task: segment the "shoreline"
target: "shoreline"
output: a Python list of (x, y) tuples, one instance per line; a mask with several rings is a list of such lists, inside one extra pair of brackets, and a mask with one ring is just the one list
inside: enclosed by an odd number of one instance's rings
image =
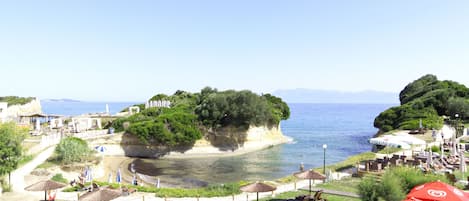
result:
[[(183, 159), (202, 158), (225, 157), (237, 156), (246, 154), (267, 149), (276, 146), (287, 143), (293, 142), (293, 138), (284, 135), (282, 140), (276, 141), (270, 141), (270, 143), (266, 143), (262, 144), (256, 143), (251, 142), (247, 147), (246, 145), (233, 151), (221, 151), (217, 147), (218, 151), (213, 151), (213, 147), (198, 147), (197, 150), (192, 149), (191, 152), (195, 153), (191, 153), (183, 152), (185, 153), (177, 152), (171, 152), (167, 155), (164, 155), (159, 158), (164, 159)], [(131, 157), (134, 158), (136, 157)]]
[(218, 157), (223, 157), (236, 156), (266, 149), (278, 145), (293, 142), (293, 138), (282, 134), (280, 127), (269, 128), (264, 126), (260, 127), (251, 127), (243, 133), (246, 137), (243, 142), (236, 145), (231, 144), (227, 145), (222, 144), (226, 138), (212, 139), (199, 139), (191, 146), (187, 148), (178, 148), (171, 150), (163, 146), (154, 146), (141, 143), (137, 137), (131, 134), (119, 133), (113, 135), (105, 138), (88, 141), (91, 148), (98, 146), (106, 146), (106, 151), (102, 154), (106, 156), (117, 156), (137, 158), (149, 158), (172, 159), (186, 159), (195, 158)]

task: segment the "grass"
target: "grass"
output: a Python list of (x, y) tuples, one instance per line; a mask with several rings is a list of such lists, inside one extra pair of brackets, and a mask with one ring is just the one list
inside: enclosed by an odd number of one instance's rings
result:
[[(228, 196), (241, 193), (239, 187), (248, 183), (243, 181), (242, 182), (234, 183), (211, 185), (207, 187), (199, 188), (186, 189), (178, 188), (161, 188), (142, 186), (136, 186), (128, 184), (121, 184), (129, 188), (133, 188), (140, 192), (154, 193), (158, 197), (171, 197), (175, 198), (186, 197), (215, 197)], [(112, 188), (119, 188), (119, 184), (115, 183), (110, 184), (106, 182), (95, 181), (98, 185), (103, 186), (108, 186)], [(80, 191), (79, 187), (71, 187), (63, 190), (65, 192), (71, 192)], [(84, 186), (90, 186), (89, 182)]]
[(275, 180), (275, 182), (282, 184), (291, 183), (298, 180), (297, 178), (292, 175), (288, 175), (290, 176), (286, 176)]
[(33, 155), (25, 155), (21, 157), (18, 163), (18, 167), (20, 167), (33, 160), (35, 156)]
[[(372, 160), (376, 158), (376, 154), (371, 152), (365, 152), (355, 155), (351, 156), (344, 160), (345, 161), (340, 162), (330, 165), (326, 166), (326, 169), (331, 169), (337, 171), (339, 171), (356, 166), (356, 164), (362, 161), (368, 160)], [(321, 167), (314, 169), (317, 171), (322, 172), (322, 167)]]
[[(298, 191), (294, 191), (282, 193), (275, 196), (274, 198), (270, 197), (259, 199), (261, 201), (282, 201), (285, 199), (293, 199), (297, 196), (302, 195), (307, 195), (308, 193), (308, 191), (304, 191), (300, 190)], [(358, 198), (354, 198), (341, 196), (325, 194), (323, 193), (321, 197), (326, 199), (329, 201), (360, 201), (360, 199)], [(251, 196), (255, 196), (255, 194), (251, 194)]]
[(67, 179), (63, 177), (63, 175), (59, 173), (60, 174), (56, 174), (50, 179), (57, 182), (65, 183), (68, 183), (68, 180)]
[(432, 130), (426, 130), (428, 131), (423, 134), (417, 134), (411, 135), (419, 139), (423, 140), (428, 143), (429, 142), (433, 142), (434, 140), (432, 136)]
[(361, 181), (361, 179), (359, 178), (343, 178), (345, 179), (332, 181), (320, 184), (319, 184), (315, 187), (320, 188), (326, 189), (354, 193), (358, 193), (358, 186)]
[(58, 161), (57, 161), (55, 156), (54, 155), (50, 157), (46, 160), (46, 161), (38, 166), (36, 167), (39, 168), (43, 168), (45, 169), (50, 168), (55, 166), (59, 166), (62, 164)]
[(380, 154), (390, 154), (404, 150), (402, 148), (390, 147), (386, 147), (381, 150), (377, 152)]

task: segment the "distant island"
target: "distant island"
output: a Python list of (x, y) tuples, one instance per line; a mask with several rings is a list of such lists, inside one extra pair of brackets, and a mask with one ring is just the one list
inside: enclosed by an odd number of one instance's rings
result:
[(469, 116), (469, 89), (465, 86), (457, 82), (447, 80), (441, 81), (434, 75), (426, 75), (408, 84), (399, 94), (400, 106), (392, 107), (381, 113), (375, 118), (374, 125), (381, 132), (385, 132), (397, 129), (415, 130), (420, 128), (420, 126), (431, 129), (433, 128), (438, 129), (442, 127), (444, 119), (443, 116), (461, 118), (466, 120)]
[(391, 92), (370, 91), (352, 92), (347, 92), (328, 90), (304, 89), (285, 89), (283, 90), (277, 90), (272, 93), (274, 95), (280, 97), (284, 100), (289, 103), (397, 103), (398, 94)]
[(45, 99), (41, 101), (48, 102), (83, 102), (79, 100), (78, 100), (63, 98), (61, 99)]

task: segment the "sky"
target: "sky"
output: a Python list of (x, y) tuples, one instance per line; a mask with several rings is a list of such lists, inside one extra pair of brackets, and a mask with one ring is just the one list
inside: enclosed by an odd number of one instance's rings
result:
[(302, 88), (347, 91), (371, 90), (393, 92), (398, 92), (408, 83), (426, 74), (435, 74), (441, 79), (453, 80), (469, 86), (469, 1), (413, 0), (376, 1), (346, 0), (341, 1), (289, 0), (221, 0), (121, 1), (117, 0), (41, 1), (0, 1), (0, 95), (35, 96), (41, 98), (67, 98), (92, 101), (142, 101), (158, 93), (173, 94), (177, 89), (195, 92), (208, 85), (219, 89), (248, 89), (258, 93), (268, 93), (280, 89)]

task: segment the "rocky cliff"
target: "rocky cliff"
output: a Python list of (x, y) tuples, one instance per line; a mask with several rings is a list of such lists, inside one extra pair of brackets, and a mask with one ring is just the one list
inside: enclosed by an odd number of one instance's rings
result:
[(10, 116), (27, 115), (39, 113), (42, 113), (42, 108), (39, 99), (34, 99), (34, 100), (26, 104), (22, 105), (16, 105), (8, 106), (7, 111), (7, 115)]
[[(106, 139), (93, 140), (89, 145), (93, 147), (100, 145), (104, 145), (107, 149), (105, 155), (141, 157), (149, 157), (154, 158), (158, 157), (175, 158), (201, 157), (214, 156), (226, 156), (237, 155), (263, 149), (290, 141), (290, 139), (282, 134), (280, 127), (272, 127), (262, 126), (258, 127), (252, 126), (246, 131), (226, 130), (217, 132), (216, 134), (210, 133), (206, 133), (205, 138), (196, 141), (194, 145), (184, 147), (170, 148), (163, 146), (151, 146), (141, 143), (139, 139), (133, 135), (129, 134), (118, 134)], [(233, 136), (237, 136), (235, 139)]]

